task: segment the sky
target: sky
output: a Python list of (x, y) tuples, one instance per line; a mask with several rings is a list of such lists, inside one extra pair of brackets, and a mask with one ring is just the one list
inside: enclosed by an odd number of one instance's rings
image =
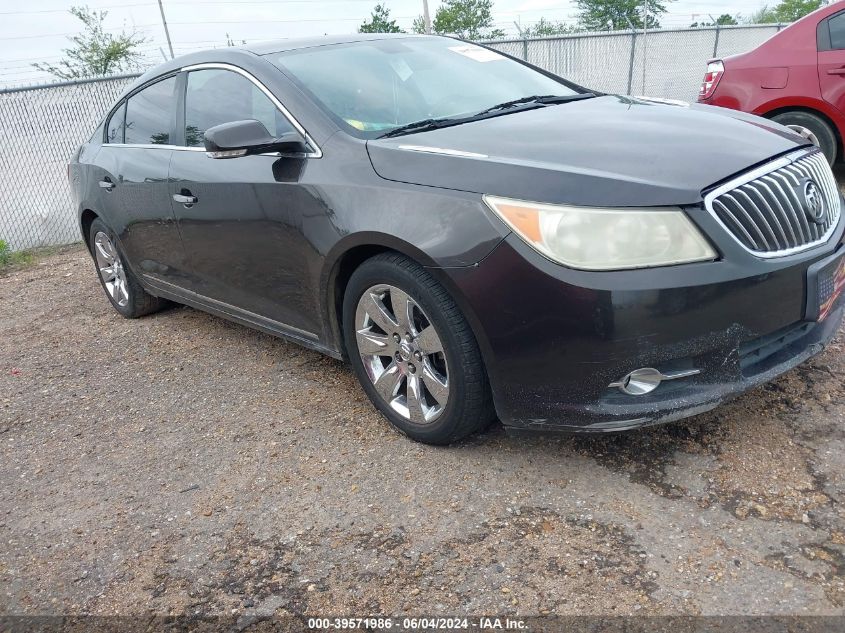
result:
[[(237, 43), (327, 34), (354, 33), (362, 21), (368, 18), (377, 0), (162, 0), (175, 54), (226, 45), (227, 34)], [(56, 62), (62, 58), (62, 49), (70, 45), (66, 37), (78, 33), (81, 23), (67, 12), (72, 5), (87, 4), (90, 8), (107, 9), (106, 29), (117, 32), (135, 30), (147, 39), (140, 49), (148, 66), (161, 61), (169, 54), (157, 0), (0, 0), (0, 86), (26, 85), (48, 81), (51, 77), (32, 67), (32, 62)], [(494, 25), (512, 35), (518, 33), (514, 21), (526, 26), (542, 18), (573, 22), (578, 14), (575, 0), (494, 0)], [(764, 4), (764, 0), (674, 0), (668, 4), (668, 14), (661, 19), (663, 27), (688, 27), (692, 22), (725, 13), (748, 15)], [(382, 0), (400, 27), (409, 30), (413, 19), (422, 13), (422, 0)], [(440, 4), (439, 0), (428, 0), (432, 17)]]

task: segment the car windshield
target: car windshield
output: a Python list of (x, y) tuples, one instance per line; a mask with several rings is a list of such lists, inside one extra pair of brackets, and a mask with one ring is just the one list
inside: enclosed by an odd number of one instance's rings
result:
[(554, 79), (532, 68), (483, 47), (447, 38), (420, 37), (357, 42), (343, 45), (321, 46), (271, 54), (267, 58), (291, 76), (330, 114), (359, 136), (373, 138), (410, 123), (430, 119), (457, 118), (470, 116), (496, 105), (536, 95), (570, 96), (577, 93), (560, 80)]

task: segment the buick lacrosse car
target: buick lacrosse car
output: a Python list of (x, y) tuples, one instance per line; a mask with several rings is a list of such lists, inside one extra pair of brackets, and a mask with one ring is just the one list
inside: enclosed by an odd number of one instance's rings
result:
[(285, 338), (350, 363), (371, 401), (397, 429), (422, 442), (449, 443), (482, 428), (497, 417), (511, 430), (619, 431), (699, 414), (819, 353), (836, 333), (842, 319), (845, 276), (842, 201), (830, 168), (817, 146), (775, 122), (726, 109), (600, 94), (491, 49), (446, 37), (363, 35), (282, 42), (196, 53), (167, 62), (136, 80), (112, 106), (89, 141), (78, 150), (69, 167), (82, 232), (108, 300), (124, 318), (150, 314), (170, 302), (185, 304)]

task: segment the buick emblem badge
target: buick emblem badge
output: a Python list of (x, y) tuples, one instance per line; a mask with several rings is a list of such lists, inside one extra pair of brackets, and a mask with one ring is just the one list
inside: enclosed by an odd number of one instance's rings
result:
[(824, 223), (826, 215), (825, 201), (820, 190), (813, 180), (807, 179), (803, 184), (804, 209), (808, 218), (815, 223), (820, 224)]

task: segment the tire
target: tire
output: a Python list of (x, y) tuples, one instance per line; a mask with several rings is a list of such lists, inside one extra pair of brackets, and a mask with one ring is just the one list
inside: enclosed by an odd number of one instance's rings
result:
[(97, 218), (93, 222), (90, 229), (89, 242), (97, 276), (109, 301), (117, 312), (126, 318), (136, 318), (159, 311), (168, 303), (166, 300), (150, 295), (142, 288), (134, 274), (128, 266), (114, 234), (101, 219)]
[(479, 348), (468, 323), (447, 291), (419, 264), (397, 253), (385, 253), (367, 260), (352, 274), (345, 292), (343, 306), (343, 329), (347, 352), (356, 376), (372, 402), (397, 430), (414, 440), (435, 445), (449, 444), (487, 427), (495, 418), (490, 389)]
[(820, 147), (831, 166), (837, 158), (838, 150), (838, 143), (835, 133), (829, 124), (819, 116), (811, 113), (800, 111), (793, 111), (776, 115), (771, 119), (790, 128)]

